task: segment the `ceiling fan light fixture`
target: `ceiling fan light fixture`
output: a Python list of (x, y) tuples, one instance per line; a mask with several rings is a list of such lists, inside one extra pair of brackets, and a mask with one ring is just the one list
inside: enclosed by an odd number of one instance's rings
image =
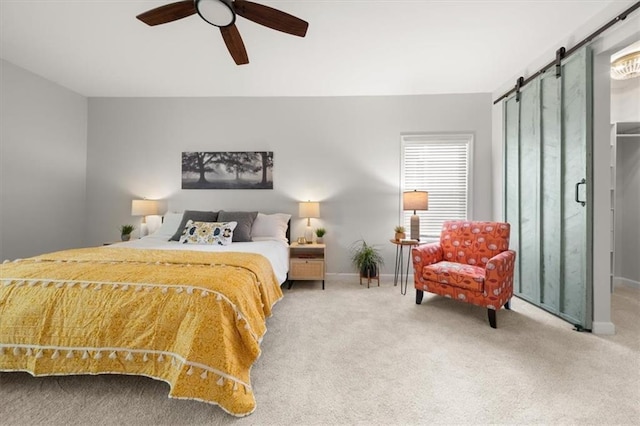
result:
[(611, 65), (611, 77), (616, 80), (625, 80), (640, 76), (640, 51), (636, 51), (625, 55), (614, 60)]
[(195, 0), (195, 5), (197, 12), (201, 18), (212, 25), (219, 27), (226, 27), (233, 24), (235, 21), (235, 13), (231, 4), (231, 0)]

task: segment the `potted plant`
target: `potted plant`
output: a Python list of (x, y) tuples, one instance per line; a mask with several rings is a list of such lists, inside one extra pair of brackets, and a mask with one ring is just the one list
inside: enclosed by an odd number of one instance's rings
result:
[(373, 278), (378, 276), (378, 267), (384, 264), (384, 260), (378, 248), (371, 245), (367, 244), (365, 240), (359, 240), (352, 246), (351, 253), (351, 259), (353, 264), (359, 271), (361, 277)]
[(122, 241), (129, 241), (131, 236), (131, 233), (135, 230), (135, 226), (134, 225), (126, 224), (128, 225), (123, 225), (120, 227), (121, 237)]
[(318, 228), (315, 230), (316, 238), (317, 236), (316, 241), (318, 244), (322, 244), (323, 242), (323, 237), (326, 233), (326, 230), (323, 228)]
[(406, 238), (406, 230), (404, 226), (403, 226), (400, 225), (395, 227), (395, 240), (398, 241)]

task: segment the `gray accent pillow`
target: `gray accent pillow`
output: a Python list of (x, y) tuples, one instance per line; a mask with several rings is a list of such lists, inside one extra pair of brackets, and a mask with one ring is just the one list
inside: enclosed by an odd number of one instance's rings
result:
[(187, 222), (190, 220), (204, 222), (216, 222), (218, 217), (218, 212), (206, 211), (195, 211), (185, 210), (180, 224), (177, 230), (174, 234), (168, 241), (179, 241)]
[(221, 210), (218, 214), (217, 221), (224, 222), (236, 221), (238, 224), (233, 232), (233, 237), (232, 242), (251, 242), (252, 238), (251, 231), (253, 223), (257, 216), (258, 212), (229, 212)]

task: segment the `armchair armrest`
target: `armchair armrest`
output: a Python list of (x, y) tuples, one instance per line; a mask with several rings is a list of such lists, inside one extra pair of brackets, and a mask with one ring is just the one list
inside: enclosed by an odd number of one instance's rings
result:
[(488, 261), (486, 266), (485, 287), (485, 291), (488, 296), (495, 296), (502, 300), (506, 303), (513, 295), (513, 289), (514, 273), (516, 254), (514, 250), (506, 250), (493, 257)]
[(439, 262), (443, 260), (443, 251), (439, 241), (431, 243), (415, 246), (411, 251), (414, 274), (415, 283), (419, 281), (422, 275), (423, 267), (429, 265)]

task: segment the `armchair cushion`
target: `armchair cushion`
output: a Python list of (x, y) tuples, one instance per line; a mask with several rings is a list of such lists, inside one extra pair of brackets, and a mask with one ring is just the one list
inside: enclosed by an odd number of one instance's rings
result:
[(442, 261), (431, 265), (428, 265), (423, 268), (423, 278), (427, 280), (443, 284), (447, 284), (466, 289), (478, 292), (482, 292), (484, 287), (485, 277), (485, 268), (471, 265), (467, 265), (453, 262)]

